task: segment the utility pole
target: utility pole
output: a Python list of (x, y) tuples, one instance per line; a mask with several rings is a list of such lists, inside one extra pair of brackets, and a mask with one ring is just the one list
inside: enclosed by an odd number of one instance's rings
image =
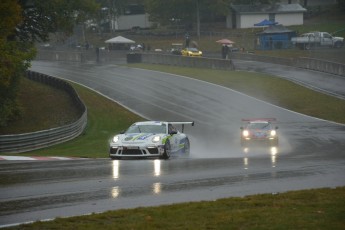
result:
[(200, 19), (199, 4), (199, 0), (196, 0), (196, 12), (197, 10), (196, 15), (197, 24), (196, 22), (197, 28), (197, 36), (199, 40), (200, 38)]

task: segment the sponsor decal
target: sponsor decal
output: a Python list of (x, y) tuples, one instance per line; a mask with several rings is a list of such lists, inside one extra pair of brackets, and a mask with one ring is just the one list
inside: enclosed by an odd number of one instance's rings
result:
[(127, 136), (125, 139), (125, 141), (129, 141), (133, 139), (133, 137), (131, 136)]
[(139, 135), (136, 139), (139, 140), (144, 140), (148, 138), (154, 134), (143, 134)]
[(165, 144), (167, 140), (171, 138), (170, 134), (169, 136), (165, 136), (162, 140), (162, 144)]

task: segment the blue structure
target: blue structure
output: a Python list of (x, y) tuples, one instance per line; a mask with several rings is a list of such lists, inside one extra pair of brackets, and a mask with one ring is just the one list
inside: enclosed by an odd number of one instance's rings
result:
[(291, 48), (292, 47), (291, 40), (292, 37), (296, 37), (296, 32), (288, 29), (284, 27), (281, 25), (272, 25), (262, 32), (257, 34), (257, 38), (256, 41), (255, 48), (261, 50), (285, 49)]
[(258, 23), (254, 24), (254, 26), (267, 26), (279, 24), (277, 22), (273, 22), (266, 19), (264, 19), (264, 20)]

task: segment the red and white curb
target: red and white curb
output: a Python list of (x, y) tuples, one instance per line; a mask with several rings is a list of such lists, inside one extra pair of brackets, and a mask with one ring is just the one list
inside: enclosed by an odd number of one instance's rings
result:
[(84, 158), (63, 157), (52, 157), (34, 156), (29, 156), (31, 157), (23, 156), (4, 156), (0, 155), (0, 161), (3, 160), (8, 160), (25, 161), (41, 161), (58, 160), (71, 160), (82, 159), (86, 159)]

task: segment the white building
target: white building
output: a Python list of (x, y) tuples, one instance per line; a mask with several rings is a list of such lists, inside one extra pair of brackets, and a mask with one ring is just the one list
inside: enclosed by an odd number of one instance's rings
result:
[(102, 23), (106, 29), (108, 29), (112, 31), (121, 30), (139, 29), (139, 28), (143, 29), (152, 27), (153, 23), (149, 21), (149, 15), (145, 12), (144, 5), (140, 4), (128, 4), (125, 8), (124, 12), (120, 12), (122, 13), (118, 15), (109, 14), (109, 9), (107, 8), (103, 8), (103, 15), (106, 15), (105, 19)]
[(112, 29), (119, 30), (129, 30), (135, 28), (139, 28), (143, 29), (145, 28), (149, 28), (152, 26), (152, 22), (149, 21), (149, 15), (147, 14), (138, 14), (134, 15), (121, 15), (116, 18), (114, 22), (114, 28)]
[(231, 13), (227, 16), (226, 23), (227, 28), (250, 28), (254, 27), (254, 24), (258, 23), (266, 19), (271, 21), (276, 22), (285, 26), (298, 25), (303, 25), (303, 15), (306, 10), (299, 4), (276, 4), (274, 5), (231, 5)]

